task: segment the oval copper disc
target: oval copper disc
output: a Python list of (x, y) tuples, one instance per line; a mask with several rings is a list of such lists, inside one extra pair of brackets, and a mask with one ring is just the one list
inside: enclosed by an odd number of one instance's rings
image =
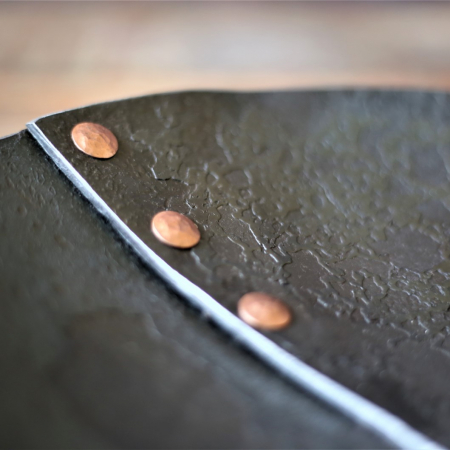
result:
[(253, 327), (268, 330), (275, 330), (283, 328), (291, 322), (292, 317), (291, 312), (287, 306), (279, 299), (263, 292), (251, 292), (246, 294), (239, 300), (238, 307), (238, 314), (240, 318)]
[(200, 241), (200, 233), (195, 223), (187, 217), (182, 214), (172, 211), (164, 211), (155, 215), (152, 220), (151, 225), (152, 231), (157, 238), (159, 240), (165, 244), (177, 248), (186, 249), (194, 246)]
[(77, 148), (86, 154), (95, 158), (106, 159), (110, 158), (116, 154), (118, 150), (118, 141), (111, 131), (99, 124), (85, 122), (76, 125), (72, 130), (71, 135), (73, 141)]

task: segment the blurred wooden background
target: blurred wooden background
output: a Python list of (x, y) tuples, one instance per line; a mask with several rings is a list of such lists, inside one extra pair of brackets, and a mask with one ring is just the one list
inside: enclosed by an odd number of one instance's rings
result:
[(376, 86), (450, 89), (450, 3), (416, 3), (264, 2), (130, 2), (0, 2), (0, 137), (22, 129), (27, 121), (41, 115), (96, 102), (149, 93), (190, 88), (243, 89), (342, 86)]

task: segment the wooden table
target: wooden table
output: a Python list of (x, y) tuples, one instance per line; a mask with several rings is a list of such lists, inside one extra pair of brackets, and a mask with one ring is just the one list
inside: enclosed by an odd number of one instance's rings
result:
[(261, 89), (336, 86), (371, 86), (438, 89), (450, 88), (450, 3), (312, 3), (256, 2), (166, 3), (120, 2), (109, 3), (60, 2), (0, 3), (0, 83), (2, 88), (0, 98), (0, 137), (23, 129), (27, 121), (41, 115), (90, 103), (162, 91), (186, 89)]

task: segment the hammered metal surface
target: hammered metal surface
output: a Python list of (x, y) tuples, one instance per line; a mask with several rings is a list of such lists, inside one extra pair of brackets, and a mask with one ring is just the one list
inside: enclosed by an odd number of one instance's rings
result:
[(386, 443), (295, 389), (239, 348), (184, 304), (156, 275), (141, 264), (110, 228), (55, 167), (26, 131), (0, 141), (0, 376), (0, 448), (9, 448), (363, 448), (387, 448)]
[[(416, 428), (449, 445), (450, 395), (446, 386), (450, 370), (449, 311), (450, 260), (448, 239), (450, 232), (450, 98), (444, 94), (369, 92), (254, 93), (250, 94), (186, 93), (146, 97), (90, 107), (39, 119), (36, 125), (133, 232), (174, 268), (235, 313), (237, 300), (248, 291), (264, 291), (282, 298), (294, 312), (295, 321), (288, 329), (266, 335), (307, 363), (406, 420)], [(147, 225), (153, 214), (164, 209), (176, 210), (191, 217), (199, 226), (203, 240), (189, 252), (177, 252), (156, 241)], [(94, 121), (110, 128), (119, 140), (120, 152), (110, 161), (96, 161), (77, 152), (70, 140), (70, 130), (79, 121)]]

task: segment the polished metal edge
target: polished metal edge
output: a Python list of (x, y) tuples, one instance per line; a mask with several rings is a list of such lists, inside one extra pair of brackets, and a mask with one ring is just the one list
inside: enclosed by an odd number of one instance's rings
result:
[(38, 119), (27, 124), (27, 128), (57, 166), (92, 204), (112, 225), (141, 258), (181, 295), (198, 308), (215, 323), (267, 364), (299, 386), (326, 402), (353, 420), (378, 434), (396, 447), (407, 449), (437, 450), (445, 448), (413, 428), (401, 419), (338, 383), (300, 360), (242, 321), (208, 294), (175, 270), (154, 252), (134, 233), (126, 225), (65, 158), (45, 135), (36, 123)]

